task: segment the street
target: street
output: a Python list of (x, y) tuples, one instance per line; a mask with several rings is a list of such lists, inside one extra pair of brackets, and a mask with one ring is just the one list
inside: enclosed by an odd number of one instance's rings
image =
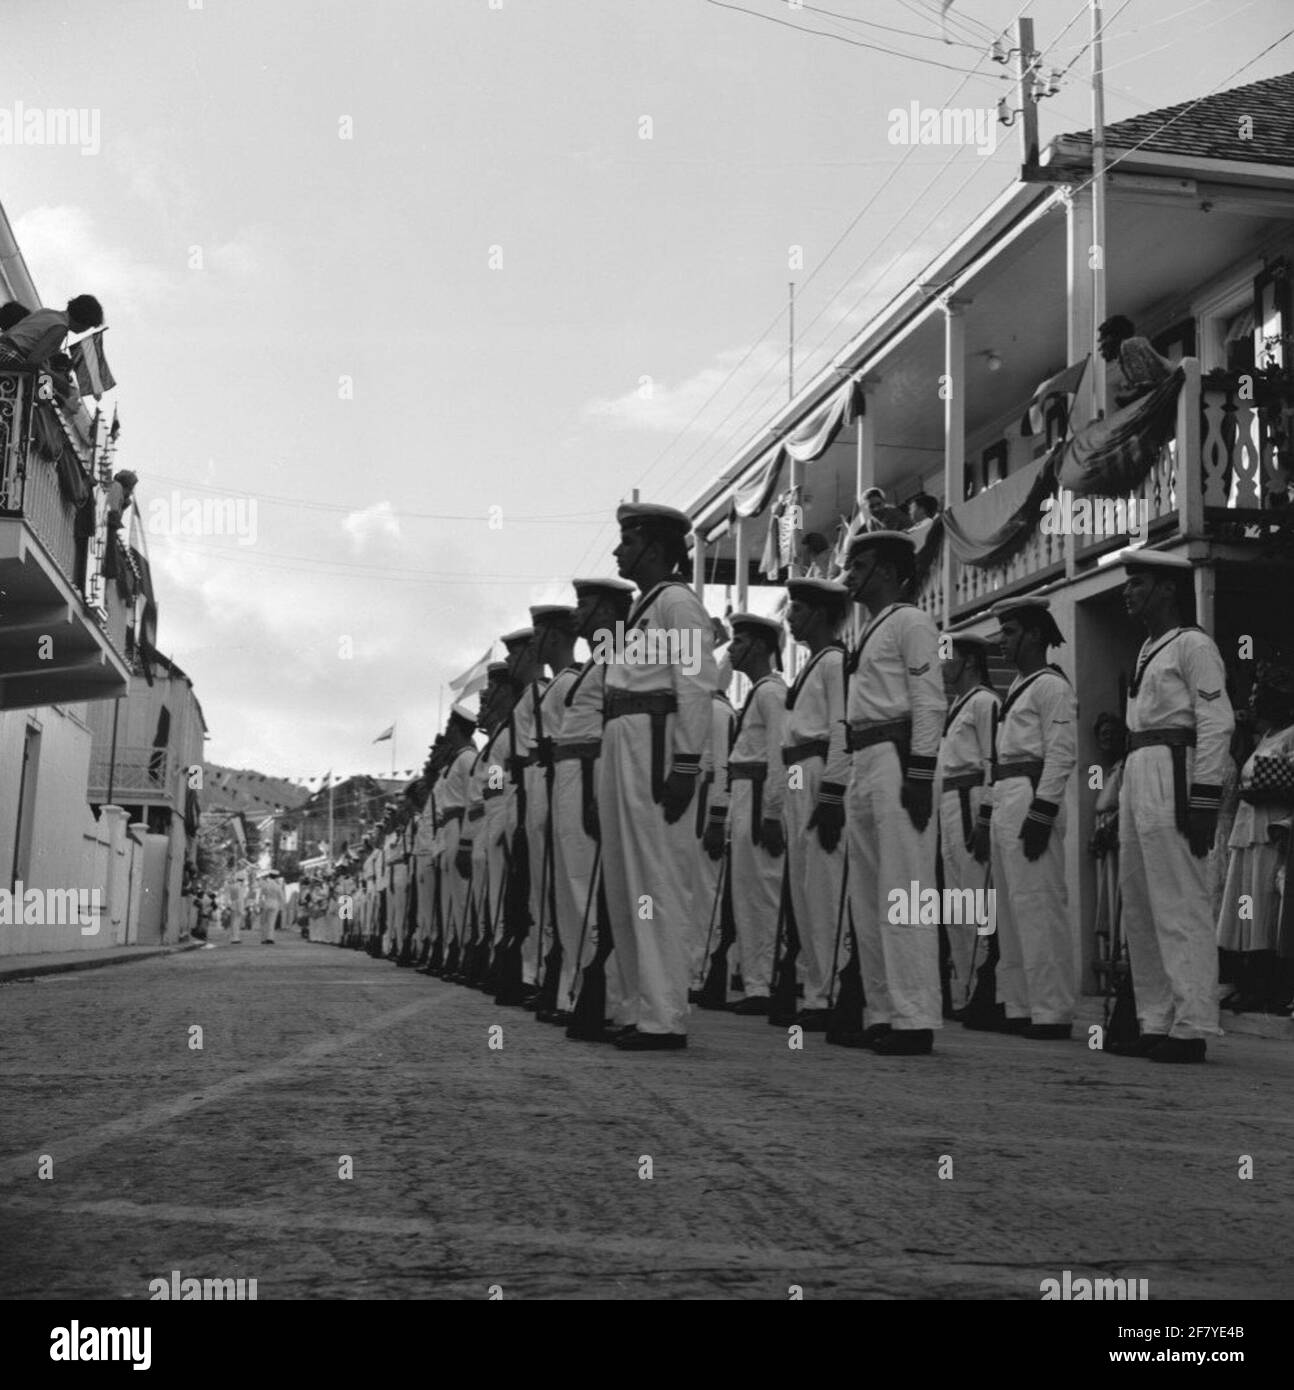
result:
[(1219, 1039), (1203, 1067), (1164, 1067), (1089, 1051), (1082, 1042), (1045, 1043), (945, 1028), (931, 1058), (887, 1059), (805, 1038), (801, 1051), (763, 1020), (693, 1011), (687, 1052), (633, 1056), (578, 1042), (478, 993), (285, 933), (270, 951), (251, 940), (115, 968), (1, 984), (0, 1298), (147, 1298), (154, 1278), (256, 1279), (258, 1299), (385, 1298), (552, 1298), (779, 1298), (928, 1298), (1038, 1299), (1041, 1280), (1072, 1274), (1148, 1280), (1149, 1298), (1289, 1298), (1294, 1292), (1288, 1242), (1294, 1202), (1294, 1050), (1250, 1036)]

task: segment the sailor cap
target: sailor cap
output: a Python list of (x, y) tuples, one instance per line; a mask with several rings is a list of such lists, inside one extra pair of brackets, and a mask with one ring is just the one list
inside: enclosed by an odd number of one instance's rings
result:
[(841, 583), (815, 578), (792, 578), (787, 581), (786, 587), (789, 599), (817, 606), (846, 603), (850, 600), (849, 591)]
[(692, 521), (688, 514), (675, 508), (661, 504), (633, 502), (620, 504), (616, 512), (616, 521), (623, 527), (649, 526), (654, 529), (675, 530), (682, 534), (691, 533)]
[(533, 627), (523, 627), (502, 636), (500, 640), (506, 647), (532, 640), (534, 635)]
[(533, 605), (529, 610), (533, 623), (537, 625), (549, 622), (568, 620), (574, 616), (574, 608), (568, 605), (552, 604)]
[(997, 618), (999, 622), (1015, 613), (1026, 610), (1033, 610), (1049, 612), (1050, 604), (1047, 598), (1023, 596), (1001, 601), (989, 610), (989, 616)]
[(1155, 550), (1149, 550), (1139, 547), (1129, 547), (1120, 552), (1116, 559), (1122, 562), (1128, 571), (1149, 569), (1159, 571), (1171, 572), (1175, 575), (1192, 570), (1191, 562), (1184, 557)]
[(634, 592), (635, 586), (626, 580), (609, 577), (588, 577), (573, 579), (572, 585), (577, 595), (581, 596), (586, 593), (627, 594)]
[(954, 647), (961, 646), (985, 649), (997, 646), (995, 638), (985, 636), (967, 631), (962, 632), (947, 632), (943, 635), (950, 640)]
[(781, 623), (775, 619), (750, 613), (736, 613), (729, 616), (727, 621), (734, 634), (741, 628), (748, 627), (760, 628), (776, 637), (780, 641), (783, 635), (783, 629)]
[(915, 552), (917, 542), (909, 532), (890, 530), (875, 530), (862, 532), (853, 538), (849, 545), (849, 557), (851, 562), (857, 552), (869, 546), (899, 543), (905, 545)]
[(510, 670), (509, 665), (506, 661), (493, 661), (488, 664), (486, 671), (487, 679), (492, 679), (504, 677), (508, 675)]

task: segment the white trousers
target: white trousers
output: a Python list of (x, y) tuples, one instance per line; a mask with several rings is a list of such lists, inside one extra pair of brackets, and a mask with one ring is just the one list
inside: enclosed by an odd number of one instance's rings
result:
[(666, 823), (662, 808), (652, 800), (650, 717), (633, 713), (612, 720), (606, 725), (599, 777), (599, 799), (603, 871), (615, 945), (625, 997), (618, 1017), (648, 1033), (687, 1033), (688, 941), (692, 904), (692, 855), (695, 845), (694, 804), (672, 826)]
[(556, 909), (556, 927), (562, 950), (562, 963), (557, 996), (557, 1008), (568, 1011), (573, 1007), (578, 972), (592, 958), (596, 945), (597, 904), (590, 897), (597, 844), (584, 831), (583, 762), (577, 758), (556, 762), (553, 795), (553, 843)]
[[(984, 890), (987, 871), (966, 847), (961, 805), (961, 792), (955, 790), (942, 794), (939, 805), (941, 852), (945, 890)], [(976, 923), (972, 922), (944, 922), (950, 948), (952, 971), (950, 993), (954, 1008), (966, 1005), (973, 985), (971, 971), (977, 937)], [(973, 830), (985, 790), (982, 786), (968, 788), (971, 826)], [(988, 944), (985, 937), (978, 960), (982, 964)]]
[(391, 886), (388, 896), (388, 954), (393, 946), (397, 953), (403, 947), (406, 934), (406, 914), (408, 895), (409, 869), (407, 864), (393, 864), (391, 872)]
[(262, 908), (260, 912), (263, 942), (273, 941), (275, 931), (278, 925), (282, 910), (278, 905)]
[[(822, 849), (816, 830), (806, 829), (815, 805), (825, 760), (815, 756), (790, 767), (784, 809), (790, 893), (801, 948), (796, 970), (803, 987), (802, 1007), (806, 1010), (826, 1009), (830, 999), (832, 962), (836, 951), (836, 932), (840, 911), (845, 852), (843, 840), (830, 855)], [(789, 775), (799, 769), (799, 786), (792, 786)], [(846, 960), (842, 944), (837, 970)]]
[(700, 989), (704, 982), (709, 956), (717, 945), (722, 928), (721, 905), (717, 900), (722, 859), (712, 860), (698, 841), (696, 854), (693, 862), (692, 915), (690, 923), (689, 952), (689, 966), (691, 987)]
[(503, 839), (505, 813), (501, 804), (493, 799), (487, 805), (484, 834), (488, 881), (488, 897), (490, 913), (490, 939), (495, 945), (501, 940), (504, 930), (502, 903), (506, 878), (507, 856), (510, 852)]
[(416, 855), (413, 861), (415, 880), (416, 902), (416, 936), (420, 952), (424, 943), (429, 943), (432, 936), (435, 885), (434, 870), (429, 854)]
[(466, 915), (469, 881), (460, 874), (456, 866), (457, 851), (461, 833), (461, 821), (449, 820), (443, 829), (444, 847), (442, 858), (442, 879), (444, 898), (445, 921), (447, 925), (446, 944), (457, 941), (461, 947), (465, 938)]
[(995, 784), (990, 839), (1000, 956), (996, 972), (996, 1001), (1004, 1005), (1007, 1018), (1030, 1018), (1034, 1024), (1072, 1024), (1077, 991), (1076, 933), (1070, 919), (1064, 861), (1065, 810), (1062, 804), (1044, 853), (1035, 861), (1026, 860), (1019, 834), (1035, 794), (1029, 777), (1012, 777)]
[(740, 943), (744, 992), (747, 998), (770, 995), (784, 859), (774, 857), (752, 842), (751, 818), (755, 784), (746, 778), (732, 782), (729, 813), (731, 845), (732, 899), (736, 933)]
[(859, 962), (866, 999), (868, 1025), (889, 1023), (897, 1030), (933, 1030), (943, 1027), (936, 925), (893, 925), (888, 920), (891, 890), (902, 889), (906, 895), (914, 879), (922, 888), (935, 886), (935, 829), (933, 819), (918, 833), (900, 802), (903, 777), (896, 746), (885, 743), (858, 750), (852, 756), (852, 770), (846, 798), (850, 906), (859, 950)]
[[(1130, 753), (1125, 761), (1120, 802), (1120, 884), (1123, 928), (1128, 943), (1138, 1015), (1143, 1031), (1189, 1040), (1219, 1034), (1217, 994), (1218, 970), (1214, 931), (1212, 855), (1197, 860), (1176, 824), (1171, 754), (1167, 747), (1153, 746)], [(1192, 774), (1193, 754), (1188, 750), (1187, 781)]]

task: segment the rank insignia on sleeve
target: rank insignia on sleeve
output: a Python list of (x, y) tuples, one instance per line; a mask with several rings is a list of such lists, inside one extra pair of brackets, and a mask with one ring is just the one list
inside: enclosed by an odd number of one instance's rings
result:
[(1221, 697), (1221, 690), (1209, 691), (1198, 689), (1197, 694), (1203, 699), (1207, 701), (1214, 701)]
[(912, 676), (917, 677), (925, 674), (930, 668), (930, 664), (926, 663), (918, 667), (912, 668), (908, 668), (908, 673)]

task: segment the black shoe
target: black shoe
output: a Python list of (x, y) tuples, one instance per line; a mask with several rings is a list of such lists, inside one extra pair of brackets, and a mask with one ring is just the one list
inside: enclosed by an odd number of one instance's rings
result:
[(968, 1030), (997, 1032), (1004, 1031), (1005, 1018), (1004, 1005), (998, 1004), (986, 1009), (972, 1009), (969, 1005), (961, 1020), (962, 1026)]
[(807, 1009), (799, 1011), (794, 1021), (807, 1033), (826, 1033), (828, 1029), (831, 1010), (825, 1009)]
[(893, 1029), (873, 1042), (871, 1049), (877, 1056), (900, 1056), (923, 1055), (931, 1053), (933, 1048), (933, 1029), (897, 1030)]
[(730, 1011), (738, 1015), (749, 1016), (766, 1015), (770, 1012), (771, 1004), (770, 998), (766, 995), (748, 997), (730, 1006)]
[(698, 1002), (702, 995), (702, 991), (698, 989), (690, 989), (688, 991), (688, 1003), (693, 1004)]
[(1024, 1035), (1032, 1026), (1031, 1020), (1028, 1016), (1020, 1018), (1005, 1018), (998, 1031), (1008, 1034), (1017, 1035)]
[(1022, 1032), (1025, 1038), (1033, 1040), (1064, 1040), (1072, 1038), (1072, 1024), (1032, 1024)]
[(632, 1032), (628, 1032), (616, 1040), (615, 1046), (620, 1050), (630, 1051), (676, 1050), (685, 1049), (687, 1045), (687, 1035), (671, 1033), (648, 1033), (639, 1031), (635, 1028)]
[(1206, 1059), (1206, 1043), (1204, 1038), (1188, 1039), (1179, 1039), (1169, 1036), (1146, 1053), (1151, 1061), (1166, 1063), (1203, 1063)]
[(536, 1012), (536, 1020), (542, 1023), (565, 1027), (571, 1022), (571, 1016), (569, 1011), (555, 1009)]
[(863, 1031), (853, 1031), (828, 1029), (825, 1034), (825, 1042), (829, 1045), (835, 1045), (850, 1048), (856, 1048), (865, 1046), (862, 1040), (864, 1036)]
[(785, 1010), (777, 1010), (771, 1009), (766, 1020), (769, 1025), (782, 1028), (788, 1028), (798, 1023), (798, 1013), (795, 1009)]
[(1104, 1050), (1120, 1056), (1137, 1057), (1146, 1057), (1155, 1047), (1168, 1040), (1168, 1035), (1160, 1033), (1143, 1033), (1134, 1041), (1126, 1043), (1107, 1043)]

